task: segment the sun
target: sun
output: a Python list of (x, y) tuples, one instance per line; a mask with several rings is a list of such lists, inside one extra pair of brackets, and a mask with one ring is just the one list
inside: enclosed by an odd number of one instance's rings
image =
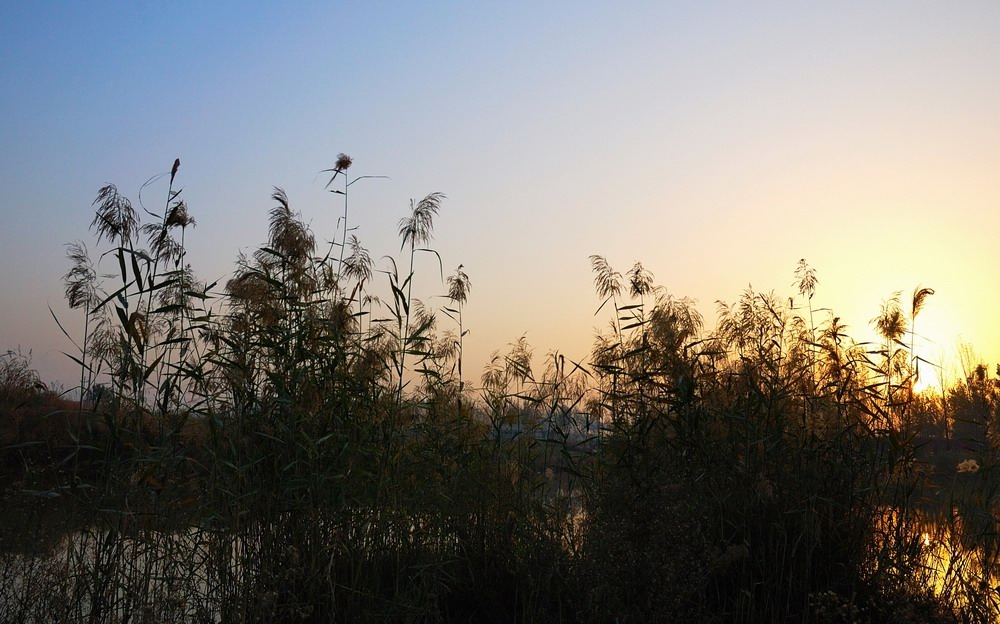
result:
[(913, 327), (914, 333), (906, 338), (912, 346), (917, 375), (913, 388), (915, 393), (921, 393), (931, 389), (939, 389), (943, 379), (946, 384), (951, 382), (955, 374), (955, 359), (953, 355), (957, 346), (957, 336), (954, 332), (955, 326), (950, 318), (949, 311), (945, 306), (940, 305), (936, 307), (929, 305), (916, 317)]
[(939, 385), (939, 380), (936, 374), (937, 370), (929, 371), (921, 370), (913, 384), (913, 392), (916, 394), (936, 394), (940, 392)]

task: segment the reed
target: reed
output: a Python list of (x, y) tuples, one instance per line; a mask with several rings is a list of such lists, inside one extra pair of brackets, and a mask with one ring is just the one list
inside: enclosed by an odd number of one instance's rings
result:
[[(590, 256), (594, 285), (609, 330), (596, 336), (589, 362), (574, 362), (557, 351), (539, 356), (523, 336), (496, 353), (476, 384), (463, 368), (470, 280), (461, 264), (446, 281), (441, 257), (430, 245), (443, 194), (412, 202), (399, 224), (400, 248), (376, 265), (347, 220), (348, 157), (340, 155), (328, 187), (343, 178), (344, 215), (328, 251), (320, 253), (307, 221), (280, 187), (272, 192), (267, 241), (240, 258), (225, 284), (202, 284), (186, 262), (185, 239), (193, 220), (177, 186), (180, 163), (148, 184), (166, 184), (166, 201), (151, 225), (112, 184), (101, 189), (95, 202), (92, 253), (80, 242), (68, 247), (67, 301), (82, 314), (82, 336), (71, 356), (81, 368), (79, 396), (67, 401), (42, 385), (25, 355), (0, 355), (0, 402), (5, 536), (0, 544), (0, 622), (444, 622), (610, 622), (687, 621), (920, 622), (997, 621), (996, 485), (1000, 383), (983, 365), (937, 398), (913, 394), (915, 320), (931, 289), (917, 288), (907, 316), (894, 295), (873, 320), (883, 342), (874, 347), (852, 341), (837, 316), (818, 320), (816, 271), (800, 260), (794, 282), (804, 307), (781, 295), (747, 290), (734, 303), (718, 303), (718, 323), (708, 330), (693, 301), (673, 296), (638, 262), (623, 276), (602, 256)], [(422, 274), (421, 255), (437, 259), (438, 276)]]

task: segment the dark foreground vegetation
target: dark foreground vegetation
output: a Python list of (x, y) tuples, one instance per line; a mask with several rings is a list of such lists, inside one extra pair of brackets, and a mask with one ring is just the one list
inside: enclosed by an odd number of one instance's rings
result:
[[(997, 618), (996, 441), (999, 384), (982, 365), (936, 396), (913, 395), (916, 368), (932, 368), (912, 355), (920, 310), (934, 291), (919, 288), (905, 304), (891, 296), (874, 319), (882, 344), (855, 344), (833, 316), (817, 322), (811, 305), (817, 277), (804, 261), (798, 265), (794, 299), (748, 291), (733, 305), (720, 305), (717, 328), (707, 332), (692, 302), (666, 294), (639, 263), (623, 276), (598, 255), (591, 258), (598, 299), (609, 323), (587, 362), (575, 363), (554, 352), (536, 362), (523, 339), (512, 344), (473, 383), (463, 376), (463, 308), (472, 287), (462, 268), (441, 280), (438, 255), (428, 247), (443, 195), (413, 201), (399, 228), (400, 254), (375, 263), (351, 232), (347, 204), (349, 158), (342, 155), (328, 174), (345, 213), (332, 243), (319, 245), (280, 189), (273, 194), (269, 240), (222, 284), (202, 284), (185, 261), (184, 238), (194, 223), (176, 185), (179, 165), (153, 182), (167, 187), (161, 214), (148, 224), (112, 185), (100, 190), (92, 229), (99, 251), (71, 244), (65, 292), (81, 323), (60, 322), (80, 369), (80, 391), (58, 395), (41, 383), (27, 359), (14, 351), (0, 358), (0, 622), (991, 622)], [(415, 282), (421, 292), (443, 292), (445, 305), (436, 310), (412, 297)]]

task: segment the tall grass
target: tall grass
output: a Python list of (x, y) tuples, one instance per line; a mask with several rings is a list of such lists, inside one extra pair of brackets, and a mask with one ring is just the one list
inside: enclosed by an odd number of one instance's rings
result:
[[(84, 314), (73, 357), (82, 369), (78, 400), (64, 401), (45, 388), (21, 355), (0, 356), (0, 400), (8, 536), (0, 550), (0, 621), (175, 622), (484, 621), (491, 622), (768, 621), (996, 621), (996, 492), (993, 483), (1000, 384), (983, 369), (937, 398), (914, 396), (914, 320), (931, 289), (917, 289), (908, 317), (893, 296), (874, 320), (882, 345), (855, 344), (836, 317), (816, 323), (817, 273), (802, 260), (794, 272), (799, 300), (748, 290), (734, 303), (718, 303), (718, 325), (708, 331), (692, 300), (671, 296), (639, 262), (622, 276), (601, 255), (589, 258), (608, 331), (596, 336), (590, 362), (573, 362), (557, 351), (538, 359), (523, 336), (495, 354), (475, 388), (462, 368), (471, 280), (462, 265), (446, 280), (431, 235), (446, 198), (437, 192), (413, 202), (399, 223), (400, 249), (376, 263), (348, 223), (346, 170), (354, 161), (341, 154), (328, 187), (343, 176), (344, 216), (326, 253), (285, 191), (273, 190), (267, 242), (238, 261), (224, 284), (203, 284), (186, 263), (185, 236), (194, 222), (181, 195), (178, 163), (147, 186), (166, 185), (164, 209), (149, 225), (113, 185), (102, 188), (96, 201), (94, 257), (81, 242), (69, 247), (68, 304)], [(419, 274), (418, 255), (435, 257), (439, 271)]]

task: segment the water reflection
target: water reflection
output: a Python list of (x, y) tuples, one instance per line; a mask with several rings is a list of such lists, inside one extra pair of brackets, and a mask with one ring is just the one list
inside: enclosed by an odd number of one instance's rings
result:
[(956, 613), (977, 621), (1000, 622), (1000, 549), (998, 545), (997, 520), (991, 515), (957, 507), (943, 508), (925, 507), (901, 511), (897, 508), (884, 509), (880, 519), (875, 522), (876, 544), (873, 567), (884, 577), (890, 576), (896, 571), (909, 571), (910, 580), (919, 583), (952, 606)]
[[(113, 617), (155, 610), (163, 621), (194, 622), (220, 622), (225, 605), (238, 604), (241, 598), (230, 589), (241, 583), (255, 582), (258, 577), (279, 580), (278, 586), (297, 581), (299, 554), (274, 553), (272, 547), (292, 549), (276, 537), (283, 522), (233, 534), (201, 528), (161, 532), (146, 531), (126, 536), (104, 530), (84, 529), (63, 536), (48, 553), (4, 553), (0, 558), (0, 612), (24, 614), (22, 621), (46, 621), (40, 614), (63, 613), (67, 620), (86, 621), (98, 600)], [(928, 506), (914, 508), (884, 507), (875, 515), (868, 555), (872, 571), (881, 581), (917, 591), (926, 590), (954, 607), (955, 614), (970, 621), (1000, 623), (1000, 541), (997, 518), (975, 506)], [(429, 540), (440, 547), (460, 549), (457, 535), (433, 532), (443, 522), (409, 515), (381, 537), (393, 541)], [(563, 547), (570, 553), (580, 553), (587, 519), (582, 505), (576, 502), (560, 510), (564, 515)], [(335, 527), (320, 523), (326, 543), (334, 543), (333, 535), (377, 549), (363, 515)], [(260, 596), (260, 606), (275, 608), (282, 596)], [(273, 568), (274, 561), (281, 561), (288, 569)]]

